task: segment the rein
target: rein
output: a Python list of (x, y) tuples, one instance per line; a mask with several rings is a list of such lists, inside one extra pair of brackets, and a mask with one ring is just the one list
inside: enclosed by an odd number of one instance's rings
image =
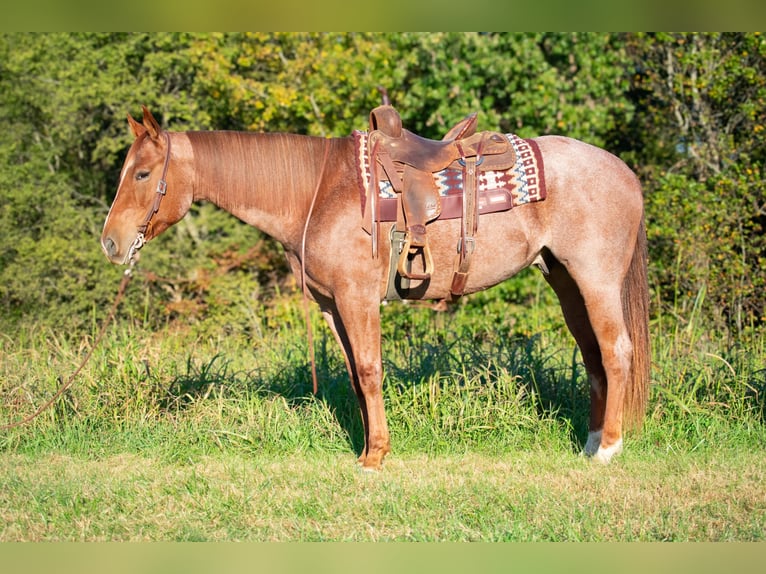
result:
[(315, 357), (313, 341), (313, 334), (310, 321), (309, 305), (308, 300), (308, 290), (306, 282), (306, 269), (305, 262), (306, 240), (309, 224), (312, 215), (323, 178), (328, 157), (330, 140), (328, 138), (325, 142), (323, 159), (319, 177), (314, 191), (304, 227), (301, 244), (301, 281), (302, 287), (304, 312), (307, 329), (307, 338), (311, 365), (313, 388), (313, 394), (316, 395), (318, 391), (318, 386)]
[(6, 430), (27, 424), (37, 417), (43, 412), (54, 404), (54, 403), (72, 384), (90, 359), (94, 351), (100, 343), (105, 333), (108, 326), (112, 321), (132, 276), (133, 264), (131, 261), (131, 266), (124, 273), (118, 291), (109, 313), (103, 323), (99, 332), (90, 349), (85, 356), (78, 367), (59, 388), (55, 394), (32, 414), (21, 420), (0, 426), (0, 430)]
[(122, 299), (132, 276), (132, 271), (135, 264), (135, 255), (143, 246), (146, 242), (145, 236), (152, 218), (158, 212), (162, 198), (166, 195), (167, 187), (167, 174), (171, 152), (171, 141), (168, 133), (164, 132), (166, 144), (166, 154), (161, 177), (156, 187), (154, 200), (143, 221), (138, 227), (138, 232), (136, 238), (130, 248), (125, 260), (130, 266), (124, 273), (111, 309), (90, 349), (78, 367), (60, 387), (52, 397), (32, 414), (21, 420), (0, 426), (0, 430), (6, 430), (27, 424), (53, 405), (73, 383), (75, 379), (80, 373), (90, 359), (95, 349), (100, 343), (108, 326), (111, 322)]
[[(108, 327), (113, 320), (117, 310), (123, 298), (132, 275), (133, 268), (135, 264), (134, 257), (136, 253), (145, 243), (145, 234), (152, 218), (159, 208), (162, 197), (166, 194), (167, 186), (166, 178), (171, 148), (169, 135), (165, 133), (167, 145), (167, 151), (161, 178), (157, 185), (155, 199), (143, 222), (138, 228), (138, 234), (129, 252), (127, 259), (130, 266), (124, 273), (114, 301), (106, 318), (91, 347), (77, 368), (58, 389), (55, 394), (32, 414), (20, 420), (0, 426), (0, 431), (12, 429), (29, 423), (49, 408), (69, 389), (90, 359), (93, 353), (102, 341)], [(315, 188), (302, 235), (301, 250), (301, 277), (303, 296), (303, 303), (307, 328), (314, 394), (318, 393), (318, 385), (312, 332), (309, 312), (305, 262), (306, 240), (309, 224), (316, 202), (325, 171), (329, 153), (330, 141), (326, 140), (320, 174)]]

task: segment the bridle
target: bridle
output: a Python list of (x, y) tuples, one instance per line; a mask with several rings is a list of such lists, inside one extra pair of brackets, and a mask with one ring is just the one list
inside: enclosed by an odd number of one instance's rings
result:
[(171, 152), (171, 141), (168, 132), (164, 132), (166, 143), (166, 154), (161, 177), (157, 184), (154, 200), (143, 221), (137, 228), (138, 233), (126, 256), (126, 263), (132, 261), (137, 253), (143, 246), (146, 242), (145, 234), (153, 217), (159, 209), (162, 198), (166, 195), (167, 183), (166, 179)]
[[(308, 335), (308, 341), (313, 383), (313, 391), (315, 395), (318, 390), (317, 376), (313, 345), (313, 339), (308, 309), (308, 289), (306, 279), (306, 268), (305, 263), (306, 241), (310, 219), (311, 219), (324, 174), (329, 152), (330, 143), (328, 139), (325, 143), (320, 173), (314, 191), (304, 227), (301, 244), (301, 280), (303, 295), (303, 299)], [(171, 141), (168, 133), (164, 132), (167, 148), (161, 177), (156, 187), (154, 200), (143, 221), (137, 228), (138, 233), (126, 256), (126, 263), (135, 264), (134, 258), (146, 242), (145, 234), (154, 215), (158, 212), (162, 198), (166, 195), (167, 187), (166, 179), (171, 152)]]

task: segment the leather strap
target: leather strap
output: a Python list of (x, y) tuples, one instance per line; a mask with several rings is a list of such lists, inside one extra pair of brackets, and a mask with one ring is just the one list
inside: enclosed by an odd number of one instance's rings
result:
[(146, 215), (142, 223), (138, 228), (138, 231), (141, 236), (145, 236), (147, 230), (150, 222), (159, 209), (162, 198), (165, 196), (167, 189), (167, 182), (166, 180), (171, 152), (171, 141), (168, 133), (166, 130), (164, 134), (166, 142), (166, 156), (164, 162), (161, 178), (158, 182), (153, 203)]
[[(376, 151), (374, 158), (378, 160), (383, 167), (394, 190), (399, 193), (403, 193), (403, 187), (402, 176), (398, 173), (389, 153), (384, 151), (378, 152)], [(377, 143), (375, 148), (377, 151)]]
[[(479, 148), (479, 153), (473, 157), (463, 157), (460, 162), (463, 166), (463, 211), (461, 221), (461, 233), (457, 248), (458, 254), (450, 292), (454, 301), (464, 294), (470, 266), (471, 257), (475, 249), (475, 238), (478, 228), (478, 173), (477, 166), (481, 164), (483, 159), (481, 155), (481, 142)], [(459, 142), (457, 143), (462, 155), (462, 149)]]

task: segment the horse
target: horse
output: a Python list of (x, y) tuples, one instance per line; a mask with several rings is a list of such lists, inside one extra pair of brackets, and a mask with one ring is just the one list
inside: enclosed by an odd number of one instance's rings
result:
[[(366, 470), (378, 470), (391, 447), (382, 393), (381, 306), (387, 287), (390, 247), (381, 241), (378, 258), (371, 255), (370, 235), (363, 227), (352, 136), (328, 138), (297, 134), (224, 131), (165, 131), (145, 106), (140, 123), (128, 114), (128, 123), (135, 138), (122, 165), (117, 191), (104, 225), (100, 246), (112, 264), (130, 264), (143, 245), (183, 218), (194, 202), (207, 200), (281, 243), (291, 268), (321, 312), (341, 348), (352, 386), (358, 399), (364, 431), (364, 447), (357, 461)], [(649, 383), (649, 302), (647, 272), (647, 246), (642, 188), (635, 174), (620, 158), (598, 147), (564, 136), (546, 135), (535, 138), (545, 165), (546, 200), (480, 216), (465, 294), (477, 292), (498, 284), (530, 265), (537, 265), (558, 297), (565, 321), (579, 348), (590, 383), (589, 432), (581, 453), (605, 464), (623, 450), (623, 430), (639, 429), (645, 415)], [(416, 293), (423, 300), (448, 300), (460, 220), (436, 220), (427, 226), (434, 269), (425, 289)]]

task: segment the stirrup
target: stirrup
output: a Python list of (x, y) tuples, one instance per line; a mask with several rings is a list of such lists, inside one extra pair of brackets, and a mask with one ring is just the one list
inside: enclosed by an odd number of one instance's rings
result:
[[(403, 277), (414, 280), (425, 280), (430, 279), (434, 267), (432, 258), (430, 248), (427, 242), (421, 246), (411, 247), (411, 235), (407, 231), (399, 258), (397, 269), (398, 273)], [(410, 252), (415, 253), (418, 248), (422, 249), (424, 261), (424, 269), (423, 273), (414, 273), (409, 270), (407, 265)]]

